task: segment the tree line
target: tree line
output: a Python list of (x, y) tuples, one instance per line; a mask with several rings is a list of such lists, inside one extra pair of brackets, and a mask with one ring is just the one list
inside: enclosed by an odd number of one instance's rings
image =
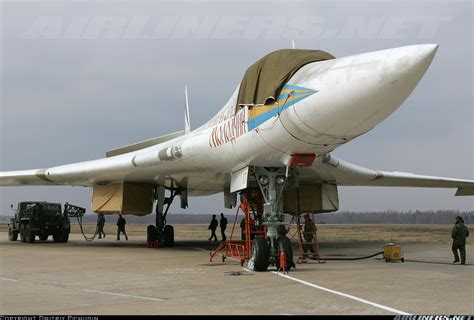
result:
[(470, 224), (474, 223), (474, 211), (445, 210), (427, 211), (413, 210), (407, 211), (399, 211), (387, 210), (389, 211), (377, 212), (358, 212), (344, 211), (319, 214), (315, 215), (316, 223), (323, 224), (327, 223), (328, 224), (454, 224), (457, 216), (462, 216), (466, 224)]

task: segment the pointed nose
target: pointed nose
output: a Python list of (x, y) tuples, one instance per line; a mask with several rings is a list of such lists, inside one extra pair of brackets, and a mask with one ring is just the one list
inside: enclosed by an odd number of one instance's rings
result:
[(301, 69), (306, 75), (298, 79), (311, 80), (298, 84), (319, 91), (306, 100), (307, 108), (295, 108), (307, 126), (322, 134), (334, 137), (349, 138), (355, 137), (368, 131), (385, 119), (398, 108), (414, 89), (428, 68), (438, 48), (438, 44), (422, 44), (372, 52), (321, 62), (314, 63)]

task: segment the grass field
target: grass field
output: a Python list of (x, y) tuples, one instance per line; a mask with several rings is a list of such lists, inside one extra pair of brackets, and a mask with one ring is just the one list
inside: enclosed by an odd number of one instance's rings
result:
[[(451, 232), (453, 225), (407, 225), (393, 224), (375, 225), (359, 224), (349, 225), (323, 224), (318, 226), (318, 237), (320, 242), (355, 241), (362, 242), (367, 241), (388, 242), (392, 240), (397, 243), (400, 242), (448, 244), (451, 243)], [(199, 240), (206, 239), (210, 236), (210, 232), (207, 228), (208, 224), (180, 224), (174, 226), (176, 240)], [(127, 234), (131, 237), (146, 237), (146, 225), (138, 224), (127, 224), (126, 228)], [(115, 237), (117, 229), (115, 225), (109, 224), (105, 224), (105, 231), (108, 237)], [(86, 234), (92, 235), (95, 230), (95, 225), (88, 224), (83, 226)], [(234, 233), (234, 239), (240, 239), (240, 227), (236, 226)], [(70, 233), (79, 234), (80, 230), (78, 225), (74, 224)], [(7, 224), (0, 224), (0, 232), (7, 232)], [(226, 231), (227, 238), (229, 238), (232, 228), (231, 224)], [(467, 243), (473, 243), (474, 234), (467, 239)], [(216, 232), (220, 240), (220, 229)], [(473, 232), (472, 225), (468, 225), (469, 229)], [(296, 226), (292, 226), (293, 230)]]

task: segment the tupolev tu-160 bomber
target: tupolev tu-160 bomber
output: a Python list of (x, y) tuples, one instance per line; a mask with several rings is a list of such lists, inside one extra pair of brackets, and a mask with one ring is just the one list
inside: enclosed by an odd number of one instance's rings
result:
[(156, 224), (153, 230), (161, 237), (173, 237), (172, 226), (166, 224), (167, 207), (178, 196), (182, 208), (188, 208), (188, 197), (223, 193), (223, 207), (232, 208), (243, 202), (254, 211), (257, 225), (262, 226), (263, 234), (254, 240), (251, 258), (256, 271), (265, 271), (281, 245), (287, 246), (288, 239), (282, 233), (285, 214), (318, 213), (337, 211), (339, 207), (338, 186), (414, 187), (431, 188), (454, 188), (456, 196), (474, 196), (474, 181), (460, 178), (447, 178), (365, 168), (335, 157), (331, 152), (339, 147), (368, 132), (396, 111), (415, 88), (432, 62), (438, 48), (438, 44), (418, 44), (336, 58), (328, 52), (318, 50), (282, 49), (267, 54), (248, 68), (242, 80), (222, 109), (205, 124), (195, 129), (191, 129), (187, 92), (185, 88), (184, 130), (107, 151), (106, 158), (51, 167), (0, 173), (0, 186), (83, 186), (92, 188), (92, 210), (97, 213), (145, 216), (152, 213), (156, 200)]

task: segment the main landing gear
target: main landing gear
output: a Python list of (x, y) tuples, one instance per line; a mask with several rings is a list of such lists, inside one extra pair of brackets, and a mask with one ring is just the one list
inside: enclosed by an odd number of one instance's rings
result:
[[(162, 186), (160, 186), (155, 189), (155, 197), (157, 201), (156, 208), (156, 216), (155, 225), (149, 225), (147, 229), (147, 238), (148, 244), (152, 243), (156, 243), (157, 246), (172, 247), (174, 246), (174, 229), (172, 225), (167, 224), (166, 216), (171, 205), (174, 199), (178, 195), (183, 197), (183, 192), (178, 189), (169, 189), (170, 193), (170, 197), (165, 197), (165, 188)], [(166, 210), (163, 209), (166, 204)]]

